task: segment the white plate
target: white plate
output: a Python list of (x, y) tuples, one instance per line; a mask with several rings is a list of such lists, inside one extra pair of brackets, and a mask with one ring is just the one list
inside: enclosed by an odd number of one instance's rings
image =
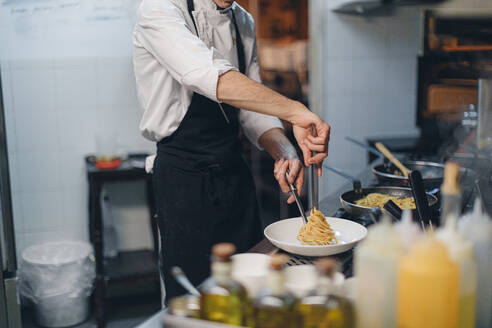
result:
[(355, 222), (343, 219), (330, 217), (326, 217), (327, 222), (335, 232), (338, 242), (336, 245), (303, 245), (297, 238), (298, 232), (302, 225), (302, 217), (297, 217), (278, 221), (266, 227), (264, 233), (267, 239), (273, 244), (281, 249), (290, 253), (307, 256), (326, 256), (344, 252), (352, 248), (360, 241), (366, 237), (367, 233), (367, 229), (363, 226)]

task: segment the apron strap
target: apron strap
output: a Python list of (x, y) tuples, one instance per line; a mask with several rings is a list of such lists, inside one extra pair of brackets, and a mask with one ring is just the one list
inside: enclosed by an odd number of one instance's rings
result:
[(198, 36), (198, 31), (196, 23), (194, 17), (192, 13), (194, 10), (194, 0), (187, 0), (188, 11), (191, 18), (197, 34)]

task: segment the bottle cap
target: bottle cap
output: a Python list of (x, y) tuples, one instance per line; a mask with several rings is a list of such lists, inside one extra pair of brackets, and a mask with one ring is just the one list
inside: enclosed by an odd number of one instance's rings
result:
[(217, 260), (222, 261), (226, 261), (230, 260), (230, 257), (235, 253), (236, 249), (236, 247), (231, 243), (221, 243), (214, 245), (212, 248), (212, 254)]
[(320, 272), (330, 277), (332, 277), (334, 274), (336, 270), (337, 266), (337, 262), (335, 259), (326, 257), (327, 258), (323, 258), (319, 259), (315, 262), (316, 266)]
[(271, 260), (270, 265), (272, 269), (277, 271), (282, 270), (286, 263), (288, 262), (289, 258), (287, 255), (283, 254), (276, 254), (272, 256)]
[(452, 195), (458, 195), (460, 192), (459, 181), (460, 165), (454, 162), (447, 161), (445, 165), (444, 177), (444, 181), (441, 187), (441, 192), (445, 194)]

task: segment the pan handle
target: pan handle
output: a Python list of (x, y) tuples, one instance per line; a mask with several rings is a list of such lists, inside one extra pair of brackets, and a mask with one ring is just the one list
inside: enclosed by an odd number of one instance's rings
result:
[(384, 157), (381, 152), (380, 152), (375, 148), (368, 145), (355, 139), (348, 136), (346, 136), (345, 139), (365, 149), (370, 152), (376, 156), (380, 158)]
[(327, 164), (323, 164), (323, 167), (335, 173), (352, 182), (354, 191), (357, 193), (362, 193), (361, 181), (352, 176), (346, 173), (339, 169), (334, 167)]

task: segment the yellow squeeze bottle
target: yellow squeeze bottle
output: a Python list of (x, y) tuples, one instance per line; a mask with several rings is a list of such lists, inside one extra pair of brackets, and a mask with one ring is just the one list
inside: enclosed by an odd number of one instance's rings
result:
[(458, 266), (450, 259), (446, 247), (432, 236), (425, 236), (415, 244), (407, 255), (402, 260), (399, 278), (398, 303), (398, 328), (458, 328), (459, 276)]

